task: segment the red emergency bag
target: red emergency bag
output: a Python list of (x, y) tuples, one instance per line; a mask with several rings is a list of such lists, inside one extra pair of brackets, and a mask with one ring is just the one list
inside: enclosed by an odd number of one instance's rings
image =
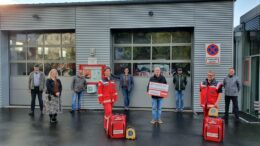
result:
[(224, 138), (224, 123), (223, 119), (215, 117), (206, 117), (204, 118), (203, 127), (204, 125), (203, 130), (203, 132), (204, 140), (209, 141), (218, 142), (222, 142)]
[(125, 138), (126, 130), (126, 116), (123, 114), (115, 114), (117, 115), (112, 115), (109, 120), (109, 128), (108, 133), (111, 139), (112, 138)]

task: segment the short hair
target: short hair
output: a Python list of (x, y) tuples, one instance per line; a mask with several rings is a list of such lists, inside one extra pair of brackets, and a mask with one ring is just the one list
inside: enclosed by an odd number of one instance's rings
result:
[(39, 68), (39, 64), (36, 64), (33, 66)]
[(104, 68), (104, 72), (109, 69), (111, 72), (111, 68), (107, 66)]
[(158, 70), (157, 69), (161, 70), (160, 67), (155, 67), (154, 70)]
[(214, 72), (211, 70), (209, 70), (208, 73), (213, 74), (215, 77), (215, 72)]

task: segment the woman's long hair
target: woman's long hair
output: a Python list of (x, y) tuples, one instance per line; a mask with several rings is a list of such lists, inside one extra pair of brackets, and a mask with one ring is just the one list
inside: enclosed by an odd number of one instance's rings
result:
[(56, 78), (58, 78), (58, 73), (56, 69), (51, 69), (48, 75), (48, 78), (51, 79), (51, 75), (54, 71), (56, 74)]

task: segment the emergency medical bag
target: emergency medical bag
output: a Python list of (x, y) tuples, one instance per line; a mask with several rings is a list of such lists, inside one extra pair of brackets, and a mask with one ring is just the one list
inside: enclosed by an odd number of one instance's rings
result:
[(126, 128), (126, 116), (123, 114), (114, 114), (116, 115), (112, 115), (109, 119), (109, 130), (108, 128), (109, 133), (109, 137), (112, 138), (125, 138)]

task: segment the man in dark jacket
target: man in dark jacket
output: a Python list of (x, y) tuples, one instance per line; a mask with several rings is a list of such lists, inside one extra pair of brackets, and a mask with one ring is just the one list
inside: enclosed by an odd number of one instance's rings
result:
[[(161, 120), (162, 106), (163, 97), (156, 96), (152, 96), (152, 119), (151, 123), (153, 124), (157, 123), (161, 124), (164, 122)], [(157, 66), (154, 70), (154, 75), (150, 78), (147, 88), (147, 92), (149, 89), (149, 83), (151, 82), (155, 82), (160, 83), (167, 84), (167, 82), (164, 76), (162, 75), (161, 74), (159, 66), (158, 68)]]
[(238, 96), (241, 86), (241, 84), (239, 79), (236, 75), (235, 77), (235, 70), (232, 68), (229, 69), (229, 74), (224, 78), (223, 85), (225, 89), (225, 116), (223, 118), (226, 120), (228, 120), (229, 108), (230, 100), (232, 100), (233, 106), (233, 111), (235, 115), (236, 120), (240, 119), (239, 118), (239, 117), (238, 98), (237, 100)]
[(185, 88), (187, 84), (187, 79), (185, 75), (183, 74), (182, 69), (183, 68), (178, 68), (177, 72), (178, 73), (174, 75), (173, 80), (173, 84), (175, 85), (176, 95), (176, 107), (177, 111), (183, 111), (184, 105), (183, 99), (183, 95), (182, 91), (186, 89)]

